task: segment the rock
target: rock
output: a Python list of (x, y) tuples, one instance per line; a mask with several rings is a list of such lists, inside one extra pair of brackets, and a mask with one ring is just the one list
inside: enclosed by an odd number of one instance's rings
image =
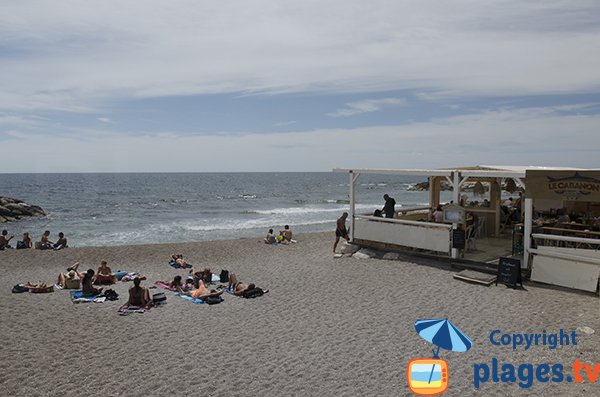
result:
[(383, 255), (383, 259), (386, 260), (399, 260), (400, 258), (400, 254), (396, 252), (388, 252)]
[(595, 330), (591, 328), (586, 326), (581, 326), (583, 327), (578, 327), (576, 330), (577, 333), (582, 333), (588, 335), (595, 333)]
[(39, 217), (47, 215), (41, 207), (23, 202), (22, 200), (6, 197), (0, 197), (0, 223), (12, 222), (25, 217)]
[(366, 248), (362, 248), (351, 256), (361, 259), (375, 258), (378, 256), (376, 251)]
[(368, 259), (372, 258), (370, 256), (359, 251), (353, 254), (352, 257), (360, 259)]

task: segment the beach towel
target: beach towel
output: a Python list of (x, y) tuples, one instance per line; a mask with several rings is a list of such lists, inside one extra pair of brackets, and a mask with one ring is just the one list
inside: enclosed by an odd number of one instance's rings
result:
[(158, 288), (166, 289), (167, 290), (174, 291), (175, 289), (170, 286), (171, 285), (162, 281), (156, 281), (155, 284)]
[(72, 301), (74, 304), (79, 303), (90, 303), (88, 302), (103, 303), (106, 299), (106, 297), (92, 296), (83, 296), (83, 291), (79, 290), (75, 291), (70, 291)]
[(118, 314), (123, 316), (128, 315), (132, 313), (145, 313), (148, 309), (136, 306), (125, 306), (127, 305), (120, 307), (118, 310)]
[(198, 304), (203, 304), (204, 302), (203, 300), (194, 298), (188, 295), (182, 294), (176, 294), (176, 296), (178, 296), (184, 299), (192, 302)]
[(126, 282), (132, 281), (137, 277), (139, 277), (141, 280), (145, 280), (145, 276), (141, 276), (139, 273), (135, 272), (129, 272), (121, 278), (121, 281)]
[[(174, 260), (170, 260), (172, 261), (169, 261), (169, 266), (170, 266), (177, 269), (181, 269), (183, 267), (180, 267)], [(187, 263), (183, 268), (187, 269), (188, 268), (192, 268), (193, 266), (191, 264)]]
[(115, 272), (114, 274), (118, 281), (120, 281), (124, 276), (128, 274), (128, 272), (122, 271), (118, 270), (120, 271)]

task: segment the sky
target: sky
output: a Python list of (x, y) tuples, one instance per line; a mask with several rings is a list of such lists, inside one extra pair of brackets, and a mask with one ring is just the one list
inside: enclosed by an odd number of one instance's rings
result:
[(6, 0), (0, 3), (0, 172), (147, 172), (330, 171), (334, 168), (431, 168), (474, 165), (537, 165), (600, 168), (600, 1), (496, 1), (308, 0), (227, 0), (213, 1), (181, 0), (70, 0), (52, 1)]

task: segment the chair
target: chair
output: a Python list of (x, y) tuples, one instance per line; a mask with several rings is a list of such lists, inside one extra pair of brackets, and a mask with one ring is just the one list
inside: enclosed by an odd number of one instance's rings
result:
[(467, 227), (466, 232), (466, 251), (472, 250), (476, 250), (476, 238), (477, 228), (474, 226), (476, 225), (472, 225)]

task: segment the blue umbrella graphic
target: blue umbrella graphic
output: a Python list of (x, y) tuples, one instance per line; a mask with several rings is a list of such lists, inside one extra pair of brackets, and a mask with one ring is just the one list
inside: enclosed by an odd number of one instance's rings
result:
[[(472, 345), (472, 340), (446, 318), (443, 319), (435, 319), (417, 320), (415, 323), (415, 328), (418, 334), (424, 339), (437, 346), (437, 350), (432, 350), (435, 359), (440, 357), (438, 355), (440, 348), (452, 351), (459, 352), (466, 352)], [(436, 365), (433, 365), (428, 383), (430, 383)]]

